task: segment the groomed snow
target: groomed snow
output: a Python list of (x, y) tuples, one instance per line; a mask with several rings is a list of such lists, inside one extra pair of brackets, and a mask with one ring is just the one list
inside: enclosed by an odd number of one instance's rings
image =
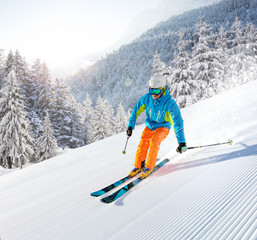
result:
[(12, 172), (0, 177), (0, 232), (1, 240), (54, 240), (137, 239), (175, 239), (257, 239), (257, 113), (257, 80), (183, 109), (182, 113), (185, 123), (185, 132), (188, 146), (194, 146), (226, 141), (231, 138), (234, 142), (233, 146), (224, 145), (206, 148), (190, 150), (181, 155), (174, 152), (177, 146), (176, 139), (172, 131), (162, 145), (159, 153), (160, 161), (168, 157), (171, 161), (161, 169), (114, 203), (108, 205), (100, 202), (98, 198), (91, 197), (90, 193), (111, 183), (126, 175), (132, 168), (136, 150), (144, 126), (138, 126), (129, 141), (126, 155), (121, 155), (126, 139), (125, 133), (73, 150), (36, 165)]

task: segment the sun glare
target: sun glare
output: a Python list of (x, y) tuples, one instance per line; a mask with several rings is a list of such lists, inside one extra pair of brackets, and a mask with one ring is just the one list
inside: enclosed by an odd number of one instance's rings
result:
[[(77, 59), (86, 55), (101, 51), (106, 47), (106, 45), (110, 44), (118, 38), (115, 34), (109, 33), (107, 36), (104, 32), (94, 30), (93, 25), (90, 26), (90, 30), (85, 24), (85, 31), (81, 31), (81, 29), (68, 26), (53, 25), (53, 26), (45, 28), (41, 27), (39, 31), (34, 34), (33, 38), (30, 38), (30, 44), (26, 44), (31, 46), (26, 50), (31, 53), (29, 55), (33, 56), (37, 55), (49, 64), (58, 66), (68, 64), (69, 62), (73, 62)], [(87, 63), (83, 65), (89, 65)]]

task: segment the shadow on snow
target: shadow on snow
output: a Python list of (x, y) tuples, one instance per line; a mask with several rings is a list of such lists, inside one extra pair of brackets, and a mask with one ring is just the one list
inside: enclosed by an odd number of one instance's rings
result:
[[(218, 155), (213, 155), (215, 156), (208, 157), (193, 161), (189, 161), (180, 163), (169, 164), (163, 167), (158, 175), (160, 176), (164, 175), (169, 174), (172, 172), (187, 169), (201, 166), (206, 165), (213, 164), (234, 159), (244, 157), (257, 156), (257, 144), (255, 145), (248, 146), (244, 144), (240, 144), (245, 147), (244, 148), (237, 151), (232, 152)], [(116, 201), (115, 205), (120, 206), (124, 205), (123, 200), (130, 193), (126, 194), (117, 201)]]
[(217, 155), (211, 156), (197, 160), (171, 164), (164, 166), (162, 170), (160, 175), (165, 175), (175, 171), (183, 170), (185, 169), (197, 167), (205, 165), (213, 164), (234, 159), (244, 157), (257, 156), (257, 144), (255, 145), (249, 146), (242, 144), (245, 148), (240, 150), (228, 153)]

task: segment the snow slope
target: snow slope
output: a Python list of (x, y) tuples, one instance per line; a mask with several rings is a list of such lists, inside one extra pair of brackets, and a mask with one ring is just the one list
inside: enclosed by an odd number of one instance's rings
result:
[(142, 130), (144, 126), (138, 126), (129, 141), (126, 155), (121, 155), (126, 139), (125, 133), (73, 150), (49, 160), (0, 177), (0, 232), (1, 240), (12, 240), (17, 239), (28, 240), (45, 239), (49, 240), (100, 239), (175, 239), (257, 239), (257, 113), (257, 80), (181, 110), (185, 123), (185, 130), (188, 146), (200, 145), (226, 141), (232, 138), (235, 143), (231, 146), (224, 145), (206, 148), (190, 150), (181, 155), (175, 152), (177, 145), (173, 131), (162, 144), (159, 154), (160, 159), (169, 158), (171, 162), (133, 189), (120, 199), (109, 205), (101, 203), (98, 198), (90, 197), (90, 192), (97, 190), (126, 175), (133, 166), (133, 161)]

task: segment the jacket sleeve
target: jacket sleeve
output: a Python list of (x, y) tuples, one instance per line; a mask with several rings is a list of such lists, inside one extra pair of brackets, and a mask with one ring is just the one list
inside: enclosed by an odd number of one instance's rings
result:
[(170, 122), (171, 122), (174, 129), (175, 135), (176, 133), (177, 142), (180, 143), (186, 143), (184, 131), (184, 122), (182, 118), (180, 110), (176, 103), (174, 99), (172, 99), (172, 102), (169, 109), (169, 114)]
[(144, 96), (140, 98), (140, 99), (135, 106), (132, 112), (129, 120), (128, 127), (132, 127), (134, 130), (136, 122), (140, 114), (145, 111), (146, 107), (146, 103), (145, 105), (146, 99), (146, 95), (144, 95)]

